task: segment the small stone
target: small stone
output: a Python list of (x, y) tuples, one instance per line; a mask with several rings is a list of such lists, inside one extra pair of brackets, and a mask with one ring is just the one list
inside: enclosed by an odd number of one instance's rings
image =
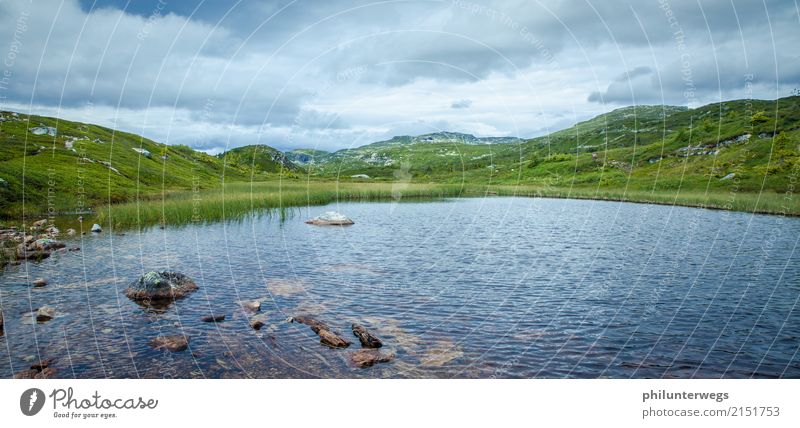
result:
[(266, 323), (264, 317), (260, 315), (255, 315), (257, 316), (252, 317), (249, 322), (251, 327), (255, 330), (260, 330)]
[(152, 340), (149, 345), (155, 349), (165, 349), (171, 352), (179, 352), (187, 349), (189, 341), (187, 337), (183, 335), (173, 335), (169, 336), (160, 336)]
[(44, 360), (43, 360), (38, 363), (31, 365), (30, 368), (39, 371), (44, 370), (42, 369), (49, 367), (54, 361), (53, 357), (48, 359)]
[(43, 227), (47, 224), (48, 220), (47, 219), (43, 219), (41, 220), (35, 221), (32, 225), (33, 227), (38, 229)]
[(77, 234), (76, 233), (75, 229), (70, 228), (66, 230), (66, 234), (69, 236), (73, 236)]
[(49, 284), (47, 280), (42, 278), (38, 278), (32, 282), (32, 285), (35, 287), (43, 287)]
[(201, 318), (201, 321), (206, 322), (220, 322), (224, 320), (225, 319), (225, 315), (206, 315)]
[(92, 229), (91, 227), (91, 232), (98, 233), (102, 232), (102, 229), (100, 225), (98, 224), (93, 224)]
[(39, 322), (45, 322), (50, 320), (55, 317), (55, 309), (46, 305), (39, 308), (36, 312), (36, 320)]

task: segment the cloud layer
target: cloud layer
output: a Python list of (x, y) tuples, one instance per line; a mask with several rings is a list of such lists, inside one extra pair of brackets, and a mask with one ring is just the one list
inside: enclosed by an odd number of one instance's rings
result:
[(262, 143), (285, 149), (307, 147), (330, 150), (358, 145), (404, 133), (414, 134), (444, 130), (490, 135), (534, 136), (621, 105), (662, 103), (692, 105), (747, 96), (744, 83), (751, 82), (755, 98), (777, 98), (800, 86), (798, 8), (794, 1), (739, 2), (721, 1), (678, 2), (589, 1), (585, 0), (473, 2), (467, 0), (358, 2), (354, 1), (173, 2), (78, 1), (74, 0), (35, 2), (12, 0), (0, 3), (0, 38), (5, 44), (1, 92), (3, 107), (114, 126), (168, 143), (187, 144), (213, 153), (239, 145)]

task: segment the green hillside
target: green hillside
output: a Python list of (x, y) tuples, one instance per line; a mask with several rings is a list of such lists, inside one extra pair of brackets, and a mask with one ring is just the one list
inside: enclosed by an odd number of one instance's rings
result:
[(182, 146), (172, 146), (158, 143), (140, 136), (94, 125), (10, 112), (0, 112), (0, 212), (3, 218), (21, 218), (24, 203), (25, 212), (31, 216), (49, 213), (71, 213), (95, 210), (102, 204), (124, 202), (139, 197), (156, 197), (164, 192), (217, 187), (223, 179), (231, 181), (250, 180), (253, 173), (259, 179), (268, 179), (275, 168), (258, 169), (264, 164), (259, 162), (256, 168), (237, 163), (223, 167), (222, 159)]
[(346, 179), (355, 174), (367, 174), (374, 180), (394, 180), (400, 174), (413, 181), (447, 183), (473, 183), (540, 186), (580, 189), (600, 192), (632, 190), (641, 191), (696, 190), (702, 192), (729, 192), (734, 185), (737, 192), (784, 192), (788, 188), (790, 171), (800, 166), (797, 146), (800, 139), (800, 97), (787, 97), (775, 101), (739, 100), (712, 104), (695, 109), (667, 106), (639, 106), (622, 108), (556, 132), (519, 143), (497, 144), (464, 144), (457, 139), (432, 143), (398, 144), (379, 143), (329, 154), (322, 163), (309, 168), (310, 173), (319, 177)]
[(250, 169), (260, 172), (277, 173), (283, 172), (300, 171), (299, 167), (287, 158), (285, 154), (274, 148), (264, 145), (250, 145), (236, 148), (235, 148), (218, 155), (217, 157), (225, 161), (226, 165), (231, 165), (239, 168)]

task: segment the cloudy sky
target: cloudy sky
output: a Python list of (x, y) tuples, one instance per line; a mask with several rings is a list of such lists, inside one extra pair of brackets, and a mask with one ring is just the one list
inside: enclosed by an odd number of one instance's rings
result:
[(800, 22), (798, 1), (558, 0), (481, 1), (463, 0), (396, 1), (228, 0), (185, 1), (167, 0), (0, 0), (0, 33), (3, 61), (0, 67), (0, 98), (1, 108), (95, 123), (141, 134), (161, 142), (187, 145), (214, 153), (229, 147), (260, 143), (284, 149), (307, 147), (328, 150), (352, 147), (395, 136), (448, 130), (484, 136), (537, 136), (623, 105), (642, 104), (700, 105), (716, 101), (749, 97), (771, 99), (789, 95), (800, 83)]

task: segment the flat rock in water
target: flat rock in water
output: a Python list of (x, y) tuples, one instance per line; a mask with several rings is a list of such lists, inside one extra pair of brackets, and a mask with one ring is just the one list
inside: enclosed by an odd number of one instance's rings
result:
[(183, 335), (173, 335), (169, 336), (160, 336), (152, 340), (149, 345), (155, 349), (165, 349), (171, 352), (179, 352), (187, 349), (189, 341), (187, 337)]
[(201, 318), (201, 321), (206, 322), (220, 322), (224, 320), (225, 319), (225, 315), (206, 315)]
[(48, 321), (55, 317), (55, 309), (46, 305), (37, 309), (36, 314), (36, 320), (39, 322), (43, 322)]
[(350, 352), (349, 357), (350, 362), (357, 367), (362, 368), (370, 367), (378, 363), (384, 363), (390, 361), (395, 357), (391, 354), (384, 353), (376, 349), (362, 349)]
[(298, 316), (296, 317), (290, 317), (288, 321), (294, 323), (298, 323), (308, 325), (315, 333), (319, 333), (320, 330), (328, 330), (327, 325), (311, 317), (307, 316)]
[(297, 323), (308, 325), (320, 338), (320, 343), (331, 347), (340, 348), (349, 347), (350, 342), (341, 337), (339, 334), (335, 333), (325, 324), (309, 316), (299, 316), (295, 317), (289, 317), (288, 322)]
[(324, 225), (339, 226), (350, 225), (354, 224), (354, 221), (343, 215), (337, 212), (330, 211), (323, 214), (312, 219), (306, 221), (305, 223), (309, 224), (318, 225)]
[(336, 348), (345, 348), (349, 346), (350, 342), (346, 340), (337, 334), (329, 330), (325, 329), (322, 329), (317, 332), (320, 338), (320, 343), (324, 345)]
[(129, 298), (135, 301), (169, 301), (183, 297), (198, 289), (197, 285), (188, 277), (180, 273), (166, 271), (160, 272), (150, 271), (131, 283), (125, 291), (125, 295)]
[(352, 330), (355, 336), (358, 337), (361, 343), (362, 347), (367, 348), (379, 348), (383, 346), (382, 341), (369, 332), (366, 328), (360, 325), (356, 324), (352, 324)]
[(261, 303), (258, 301), (241, 301), (240, 304), (243, 308), (245, 310), (253, 313), (255, 312), (259, 312), (261, 307)]
[(47, 285), (48, 285), (48, 281), (42, 278), (39, 278), (31, 282), (34, 287), (43, 287)]
[(40, 238), (33, 242), (31, 250), (46, 251), (51, 251), (57, 249), (63, 248), (67, 245), (59, 241), (49, 238)]

